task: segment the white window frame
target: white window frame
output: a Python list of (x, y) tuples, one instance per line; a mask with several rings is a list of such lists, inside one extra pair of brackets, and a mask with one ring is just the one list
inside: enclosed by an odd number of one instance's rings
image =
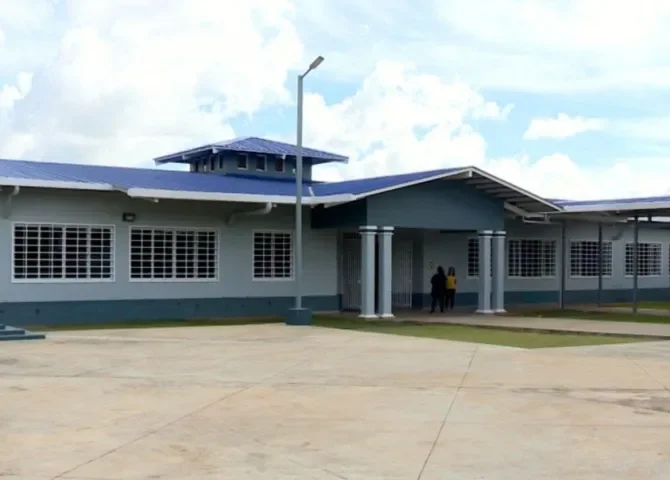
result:
[[(35, 221), (13, 221), (11, 224), (11, 283), (22, 284), (62, 284), (103, 283), (112, 283), (116, 281), (116, 229), (114, 224), (98, 224), (63, 222)], [(15, 225), (38, 226), (48, 226), (65, 228), (70, 227), (80, 228), (85, 227), (89, 229), (89, 233), (88, 244), (90, 249), (90, 230), (94, 228), (109, 229), (111, 234), (110, 271), (111, 275), (110, 278), (54, 278), (40, 279), (42, 278), (19, 279), (15, 278)], [(65, 271), (65, 264), (63, 264), (63, 271)], [(90, 257), (89, 260), (89, 270), (90, 268)]]
[[(638, 246), (643, 244), (650, 245), (654, 245), (658, 246), (660, 250), (659, 255), (659, 274), (653, 275), (644, 275), (639, 272), (640, 268), (638, 263), (638, 278), (658, 278), (662, 277), (663, 267), (662, 263), (663, 255), (663, 244), (660, 242), (638, 242)], [(628, 248), (628, 245), (633, 246), (635, 242), (626, 242), (624, 245), (623, 257), (624, 269), (624, 278), (634, 278), (634, 274), (626, 274), (626, 252)], [(639, 247), (638, 249), (638, 256), (639, 254)]]
[[(614, 242), (607, 240), (602, 242), (603, 246), (603, 271), (606, 271), (609, 265), (609, 274), (603, 273), (602, 278), (613, 278), (614, 262), (614, 257), (613, 253), (614, 249)], [(586, 279), (598, 278), (597, 274), (593, 275), (573, 274), (572, 269), (572, 248), (573, 244), (582, 243), (598, 243), (598, 240), (584, 239), (571, 239), (568, 243), (568, 277), (577, 279), (581, 278)], [(609, 245), (609, 257), (608, 259), (606, 246), (604, 245)]]
[[(466, 246), (467, 250), (466, 255), (466, 260), (467, 264), (466, 267), (467, 279), (471, 279), (474, 280), (479, 278), (479, 265), (478, 263), (477, 270), (477, 276), (470, 275), (470, 259), (469, 255), (470, 251), (470, 242), (476, 242), (477, 250), (477, 258), (479, 263), (479, 239), (478, 237), (468, 237)], [(493, 249), (491, 245), (491, 277), (493, 274)], [(505, 269), (507, 268), (507, 264), (505, 261)]]
[[(251, 274), (253, 282), (291, 282), (295, 280), (295, 234), (294, 230), (288, 229), (253, 229), (251, 237)], [(256, 234), (286, 234), (290, 235), (291, 239), (290, 243), (291, 247), (291, 263), (290, 261), (291, 275), (288, 277), (256, 277), (254, 265), (255, 261), (255, 238)]]
[[(268, 169), (268, 160), (266, 155), (257, 155), (256, 158), (255, 170), (261, 172), (266, 172)], [(261, 160), (262, 162), (263, 168), (258, 168), (260, 164)]]
[[(237, 169), (240, 170), (248, 170), (249, 168), (249, 158), (248, 154), (244, 153), (237, 153), (236, 159), (237, 161)], [(244, 167), (240, 166), (240, 161), (241, 157), (245, 159)]]
[[(275, 166), (275, 172), (280, 173), (284, 173), (286, 170), (286, 160), (280, 156), (278, 156), (275, 160), (274, 164)], [(280, 169), (276, 167), (280, 164), (277, 162), (281, 162), (281, 169)]]
[[(560, 268), (559, 262), (557, 261), (558, 253), (558, 242), (552, 238), (530, 237), (516, 237), (512, 238), (507, 238), (506, 247), (506, 255), (505, 259), (506, 269), (506, 275), (508, 279), (522, 280), (523, 281), (527, 280), (550, 279), (556, 279)], [(531, 276), (511, 275), (512, 269), (510, 269), (509, 264), (511, 256), (510, 253), (510, 249), (514, 241), (532, 241), (551, 242), (554, 246), (554, 275)]]
[[(128, 280), (132, 283), (214, 283), (220, 281), (220, 259), (221, 239), (220, 230), (216, 228), (180, 226), (133, 225), (128, 228)], [(211, 278), (179, 278), (175, 277), (165, 278), (132, 278), (132, 234), (133, 230), (165, 230), (191, 232), (213, 232), (215, 235), (215, 252), (214, 256), (215, 272), (215, 276)], [(173, 264), (176, 269), (176, 248), (173, 254)]]

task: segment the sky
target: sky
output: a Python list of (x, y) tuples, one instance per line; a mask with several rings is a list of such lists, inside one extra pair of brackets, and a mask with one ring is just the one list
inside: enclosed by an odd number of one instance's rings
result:
[(317, 167), (317, 179), (335, 180), (468, 165), (474, 165), (540, 195), (555, 198), (586, 199), (670, 194), (670, 17), (670, 2), (663, 0), (394, 0), (389, 3), (329, 0), (0, 0), (0, 158), (148, 167), (154, 157), (190, 147), (250, 135), (294, 142), (296, 131), (296, 77), (320, 54), (326, 61), (305, 79), (305, 145), (350, 156), (349, 165)]

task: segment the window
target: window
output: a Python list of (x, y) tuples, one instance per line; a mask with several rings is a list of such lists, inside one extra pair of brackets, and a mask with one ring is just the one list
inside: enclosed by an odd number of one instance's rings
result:
[(14, 281), (109, 281), (113, 279), (113, 258), (114, 244), (113, 226), (45, 224), (15, 223), (13, 227), (13, 254), (12, 277)]
[[(661, 268), (662, 246), (660, 243), (638, 243), (638, 276), (661, 276)], [(625, 276), (634, 276), (634, 261), (635, 257), (634, 252), (635, 245), (632, 243), (627, 243), (625, 247)]]
[(285, 169), (285, 163), (284, 158), (278, 156), (275, 160), (275, 168), (276, 172), (284, 173)]
[(556, 242), (552, 240), (508, 239), (508, 277), (529, 278), (556, 277)]
[(256, 170), (259, 171), (265, 171), (267, 167), (267, 157), (264, 155), (258, 155), (256, 159)]
[(254, 232), (253, 237), (253, 278), (258, 280), (281, 279), (291, 279), (293, 276), (293, 243), (292, 234), (288, 232)]
[[(597, 277), (599, 273), (599, 241), (571, 241), (570, 246), (570, 277)], [(612, 251), (612, 242), (602, 242), (602, 276), (612, 276), (612, 268), (613, 264)]]
[[(468, 243), (467, 272), (467, 276), (473, 278), (479, 277), (479, 242), (478, 238), (469, 238)], [(493, 252), (491, 248), (491, 271), (493, 268)]]
[(242, 154), (238, 154), (238, 169), (241, 169), (246, 170), (248, 167), (248, 158), (247, 154), (240, 153)]
[(195, 230), (164, 228), (151, 228), (131, 227), (130, 234), (130, 280), (164, 280), (168, 281), (207, 280), (216, 280), (218, 272), (217, 245), (217, 233), (213, 230)]

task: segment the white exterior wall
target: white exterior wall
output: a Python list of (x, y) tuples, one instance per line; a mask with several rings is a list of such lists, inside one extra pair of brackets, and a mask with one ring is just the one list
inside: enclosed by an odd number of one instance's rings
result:
[[(426, 231), (423, 235), (424, 254), (423, 259), (423, 292), (428, 293), (430, 289), (431, 266), (442, 265), (445, 269), (449, 266), (455, 267), (459, 281), (459, 292), (477, 292), (477, 278), (467, 278), (467, 238), (476, 238), (476, 233), (442, 233), (435, 231)], [(554, 239), (556, 243), (556, 256), (557, 274), (555, 278), (513, 278), (505, 277), (505, 291), (557, 291), (560, 287), (560, 278), (558, 274), (561, 260), (561, 225), (524, 224), (519, 222), (509, 222), (506, 228), (508, 239)], [(633, 287), (633, 277), (624, 277), (625, 259), (625, 243), (633, 241), (633, 225), (623, 227), (624, 231), (618, 240), (614, 240), (621, 232), (622, 226), (603, 225), (603, 241), (612, 241), (612, 277), (603, 277), (603, 289), (610, 290), (629, 289)], [(574, 278), (569, 275), (570, 260), (569, 251), (570, 240), (585, 240), (598, 241), (598, 229), (597, 224), (582, 222), (569, 223), (566, 230), (566, 246), (568, 250), (566, 258), (566, 290), (596, 290), (598, 285), (598, 278)], [(639, 288), (670, 288), (669, 267), (668, 261), (670, 253), (670, 230), (651, 229), (639, 226), (639, 243), (649, 242), (662, 244), (662, 275), (658, 277), (638, 277)]]
[[(4, 273), (0, 278), (0, 302), (27, 302), (93, 300), (172, 299), (235, 297), (291, 297), (295, 291), (295, 283), (291, 280), (253, 281), (252, 276), (252, 235), (254, 229), (294, 230), (293, 207), (278, 207), (266, 216), (240, 217), (230, 226), (226, 225), (226, 220), (233, 209), (251, 210), (259, 208), (263, 205), (225, 204), (214, 202), (192, 202), (162, 201), (157, 203), (129, 198), (121, 193), (113, 193), (24, 189), (13, 199), (10, 218), (0, 218), (0, 258), (6, 258)], [(11, 278), (12, 252), (12, 222), (29, 222), (115, 225), (115, 281), (89, 282), (12, 283)], [(154, 281), (130, 282), (129, 277), (129, 230), (131, 226), (147, 226), (213, 228), (218, 230), (219, 279), (215, 281)], [(309, 229), (309, 212), (306, 208), (304, 236), (304, 296), (337, 296), (337, 235), (335, 231), (313, 231)], [(135, 223), (123, 223), (122, 212), (134, 212), (137, 216)]]

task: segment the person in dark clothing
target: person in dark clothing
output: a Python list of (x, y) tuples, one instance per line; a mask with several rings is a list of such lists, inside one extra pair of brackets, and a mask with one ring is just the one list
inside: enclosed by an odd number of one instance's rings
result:
[(455, 298), (457, 281), (454, 267), (449, 267), (447, 272), (446, 283), (446, 306), (447, 310), (453, 310), (455, 302)]
[(441, 266), (438, 266), (436, 272), (431, 279), (431, 295), (432, 299), (431, 308), (431, 313), (434, 313), (437, 305), (439, 302), (440, 310), (443, 314), (445, 305), (446, 287), (446, 276), (444, 270)]

